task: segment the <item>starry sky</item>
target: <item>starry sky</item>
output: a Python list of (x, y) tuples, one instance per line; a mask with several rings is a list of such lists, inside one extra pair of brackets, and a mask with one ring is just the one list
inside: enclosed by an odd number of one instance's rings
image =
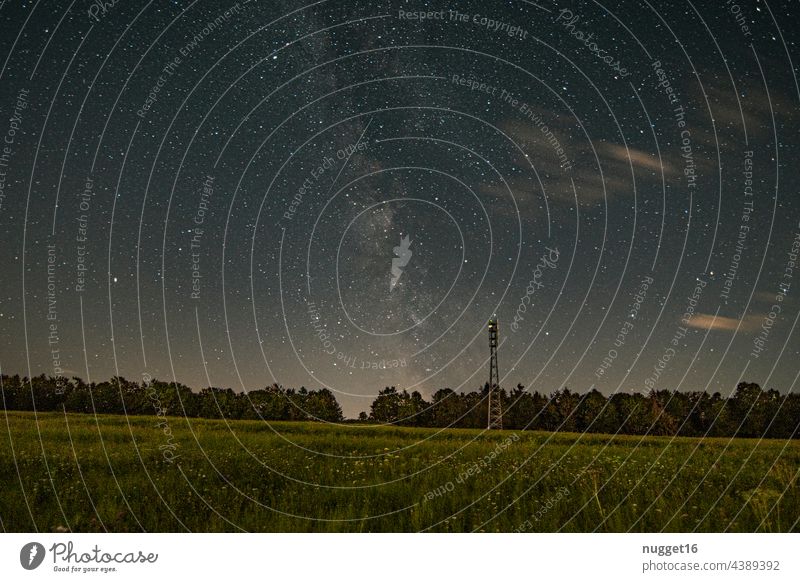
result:
[(800, 7), (793, 2), (530, 2), (525, 0), (468, 2), (119, 1), (0, 1), (0, 263), (0, 369), (4, 374), (80, 376), (97, 382), (118, 375), (247, 390), (269, 385), (329, 387), (352, 418), (385, 386), (420, 391), (428, 400), (437, 389), (474, 390), (488, 380), (488, 318), (500, 319), (500, 385), (550, 392), (562, 386), (606, 393), (672, 389), (730, 393), (742, 379), (784, 392), (797, 389), (800, 272), (795, 263), (800, 240), (798, 38)]

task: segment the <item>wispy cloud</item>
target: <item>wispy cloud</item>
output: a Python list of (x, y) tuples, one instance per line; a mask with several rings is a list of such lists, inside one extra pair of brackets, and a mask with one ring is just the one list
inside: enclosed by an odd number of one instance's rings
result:
[(705, 314), (702, 313), (694, 315), (688, 323), (689, 327), (700, 329), (720, 331), (729, 331), (752, 332), (760, 326), (763, 316), (757, 315), (748, 315), (741, 319), (721, 316), (715, 316), (712, 314)]
[(662, 157), (660, 160), (656, 152), (649, 152), (622, 145), (609, 143), (605, 143), (600, 147), (601, 151), (605, 153), (608, 158), (644, 169), (651, 170), (655, 172), (659, 172), (663, 171), (665, 175), (673, 175), (677, 173), (674, 166)]
[[(665, 157), (660, 159), (655, 148), (650, 152), (623, 144), (597, 139), (589, 143), (572, 120), (545, 110), (537, 110), (536, 114), (546, 127), (548, 134), (543, 133), (542, 126), (534, 122), (515, 119), (508, 119), (499, 124), (500, 128), (519, 144), (529, 158), (520, 160), (516, 170), (530, 177), (530, 183), (526, 180), (517, 180), (512, 187), (522, 185), (540, 190), (531, 168), (532, 162), (546, 189), (548, 200), (573, 205), (575, 201), (572, 185), (574, 181), (578, 197), (578, 203), (583, 206), (599, 205), (605, 198), (634, 195), (634, 184), (638, 189), (646, 183), (660, 184), (663, 171), (664, 177), (671, 178), (679, 174), (677, 165)], [(503, 184), (487, 184), (481, 190), (497, 195), (508, 195)], [(559, 146), (566, 155), (571, 169), (564, 169), (564, 161), (558, 151)], [(580, 135), (580, 139), (571, 136)]]

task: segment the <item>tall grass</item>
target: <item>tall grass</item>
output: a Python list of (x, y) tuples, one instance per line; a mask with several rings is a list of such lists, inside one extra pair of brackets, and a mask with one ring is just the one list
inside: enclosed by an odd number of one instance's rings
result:
[(6, 413), (0, 420), (0, 520), (5, 531), (446, 531), (785, 531), (798, 530), (800, 443), (787, 441), (630, 437), (502, 431), (446, 430), (282, 422), (268, 425), (258, 422), (168, 418), (168, 434), (158, 418), (46, 413)]

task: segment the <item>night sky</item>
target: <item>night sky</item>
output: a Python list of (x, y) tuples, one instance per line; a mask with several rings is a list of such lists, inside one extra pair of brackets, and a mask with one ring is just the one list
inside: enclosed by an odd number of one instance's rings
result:
[(729, 395), (742, 379), (784, 392), (797, 389), (800, 225), (798, 43), (799, 6), (789, 2), (513, 2), (250, 2), (5, 0), (0, 3), (0, 314), (0, 369), (5, 374), (175, 380), (197, 389), (211, 385), (243, 390), (270, 385), (332, 389), (348, 417), (358, 415), (386, 385), (431, 396), (439, 388), (474, 391), (488, 380), (488, 318), (500, 319), (500, 385), (549, 392), (564, 386), (579, 391), (705, 390)]

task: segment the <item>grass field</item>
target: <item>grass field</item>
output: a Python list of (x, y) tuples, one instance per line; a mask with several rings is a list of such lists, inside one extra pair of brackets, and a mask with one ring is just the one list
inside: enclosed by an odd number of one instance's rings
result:
[(271, 423), (171, 418), (48, 414), (4, 413), (0, 415), (0, 517), (4, 531), (422, 531), (798, 531), (800, 446), (799, 442), (715, 439), (649, 438), (527, 432), (423, 429), (302, 423)]

